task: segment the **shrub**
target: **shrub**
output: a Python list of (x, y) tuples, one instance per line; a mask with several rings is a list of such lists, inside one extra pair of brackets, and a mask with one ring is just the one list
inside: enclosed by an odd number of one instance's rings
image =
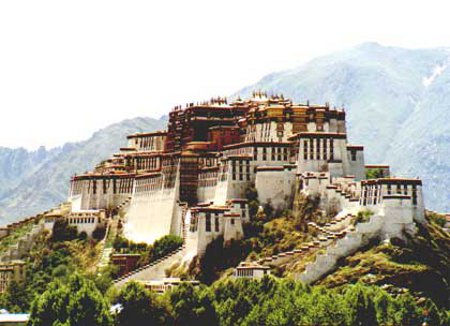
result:
[(71, 241), (77, 239), (78, 235), (77, 228), (74, 226), (70, 226), (67, 221), (68, 220), (62, 219), (57, 219), (54, 224), (53, 229), (52, 235), (52, 239), (54, 242), (67, 241)]
[(92, 234), (93, 239), (97, 240), (98, 241), (102, 240), (105, 236), (106, 232), (106, 226), (104, 225), (98, 225), (94, 230)]

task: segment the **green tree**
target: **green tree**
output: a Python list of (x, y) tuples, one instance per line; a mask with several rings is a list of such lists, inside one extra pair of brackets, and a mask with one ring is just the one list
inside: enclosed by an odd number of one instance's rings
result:
[(367, 290), (365, 288), (362, 284), (357, 283), (357, 284), (352, 286), (346, 291), (345, 295), (348, 302), (350, 306), (350, 323), (353, 325), (362, 325), (366, 326), (371, 325), (377, 325), (377, 319), (376, 315), (375, 308), (372, 298), (367, 294)]
[(192, 284), (184, 283), (169, 293), (169, 299), (172, 306), (173, 314), (175, 325), (181, 325), (185, 326), (196, 325), (207, 325), (209, 326), (218, 325), (216, 312), (211, 299), (211, 295), (208, 290), (204, 288), (198, 289), (194, 288)]
[(400, 296), (396, 298), (395, 305), (395, 324), (402, 325), (420, 325), (421, 321), (421, 313), (418, 308), (414, 299), (409, 293)]
[(29, 324), (35, 326), (65, 325), (76, 326), (105, 326), (112, 325), (112, 319), (109, 313), (109, 305), (95, 286), (93, 282), (75, 274), (69, 280), (69, 284), (63, 284), (58, 281), (52, 282), (44, 293), (33, 301), (31, 311)]
[(30, 316), (29, 325), (38, 326), (47, 326), (61, 324), (67, 320), (67, 308), (69, 301), (69, 289), (58, 281), (50, 283), (50, 284), (45, 292), (34, 300), (32, 304)]
[(245, 189), (245, 197), (248, 201), (249, 211), (250, 216), (253, 220), (259, 208), (259, 203), (257, 190), (253, 184)]
[(29, 304), (32, 299), (32, 294), (27, 289), (25, 282), (19, 282), (12, 280), (8, 286), (6, 293), (4, 295), (4, 302), (1, 303), (11, 312), (23, 312), (29, 310)]
[(130, 282), (122, 289), (118, 296), (117, 301), (122, 307), (122, 309), (117, 318), (117, 326), (124, 326), (131, 325), (135, 326), (148, 325), (163, 325), (168, 323), (168, 314), (164, 307), (156, 301), (155, 295), (151, 293), (138, 283)]

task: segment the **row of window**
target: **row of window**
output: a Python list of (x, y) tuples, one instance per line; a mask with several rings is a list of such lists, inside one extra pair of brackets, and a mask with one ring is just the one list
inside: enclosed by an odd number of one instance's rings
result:
[(158, 139), (154, 139), (157, 138), (154, 136), (152, 137), (147, 137), (135, 138), (135, 143), (138, 148), (143, 149), (158, 150), (162, 149), (163, 144), (163, 140), (161, 136), (157, 136)]
[(304, 160), (308, 160), (308, 156), (310, 160), (329, 160), (327, 159), (334, 160), (334, 141), (331, 137), (330, 139), (325, 138), (319, 139), (321, 138), (315, 140), (315, 147), (314, 144), (314, 139), (306, 140), (303, 141), (303, 156)]
[[(212, 232), (212, 228), (214, 227), (214, 232), (218, 233), (219, 231), (220, 233), (220, 218), (221, 216), (217, 213), (212, 214), (210, 213), (206, 213), (205, 216), (205, 232)], [(190, 232), (196, 232), (198, 229), (198, 217), (194, 215), (191, 220), (190, 225), (190, 229), (189, 227)], [(233, 218), (231, 219), (230, 220), (230, 224), (233, 225), (235, 224), (235, 219)]]
[(94, 217), (89, 217), (85, 218), (69, 218), (68, 220), (69, 224), (92, 224), (96, 222), (96, 218)]
[(103, 194), (106, 194), (112, 183), (112, 190), (114, 194), (119, 193), (131, 193), (133, 188), (133, 179), (121, 179), (117, 180), (117, 179), (108, 180), (102, 179), (104, 180), (80, 180), (74, 181), (73, 188), (73, 194), (81, 194), (85, 185), (87, 184), (87, 192), (90, 193), (97, 194), (99, 186), (97, 182), (101, 183), (100, 188), (101, 186)]
[[(367, 205), (379, 203), (381, 202), (382, 190), (381, 185), (375, 186), (367, 186), (362, 189), (362, 204)], [(391, 184), (387, 184), (386, 191), (387, 195), (398, 194), (409, 195), (408, 188), (407, 184), (402, 185), (397, 183), (394, 188)], [(417, 185), (412, 185), (411, 195), (411, 199), (414, 205), (417, 205), (418, 201), (417, 194)]]
[[(278, 161), (287, 161), (288, 159), (288, 148), (286, 147), (271, 147), (271, 160), (273, 161), (277, 160)], [(268, 158), (268, 152), (267, 147), (262, 147), (262, 160), (267, 162)], [(258, 160), (258, 156), (259, 148), (256, 147), (254, 151), (254, 160)]]
[(137, 157), (136, 159), (135, 157), (135, 167), (138, 169), (147, 169), (147, 170), (151, 169), (155, 169), (159, 168), (160, 164), (160, 162), (159, 157), (151, 157), (145, 158), (141, 157)]

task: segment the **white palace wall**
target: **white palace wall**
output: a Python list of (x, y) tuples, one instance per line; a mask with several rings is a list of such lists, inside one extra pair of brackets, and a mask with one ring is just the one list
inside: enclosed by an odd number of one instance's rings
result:
[(179, 205), (179, 169), (178, 167), (175, 186), (170, 188), (164, 188), (163, 175), (156, 177), (148, 178), (153, 181), (154, 186), (144, 184), (149, 181), (145, 177), (137, 179), (135, 189), (126, 218), (124, 225), (124, 233), (127, 238), (136, 242), (141, 242), (152, 243), (159, 238), (169, 234), (181, 235), (181, 208)]
[(295, 185), (295, 181), (296, 169), (295, 165), (284, 165), (286, 166), (267, 167), (269, 166), (258, 167), (256, 175), (255, 186), (258, 192), (258, 197), (261, 204), (269, 203), (276, 209), (284, 209), (289, 207), (292, 203)]

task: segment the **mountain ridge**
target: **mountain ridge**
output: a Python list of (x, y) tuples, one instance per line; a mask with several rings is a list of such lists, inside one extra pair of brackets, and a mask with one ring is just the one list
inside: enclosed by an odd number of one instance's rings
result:
[[(269, 74), (256, 83), (240, 90), (234, 96), (248, 96), (253, 89), (261, 89), (270, 93), (282, 93), (287, 97), (299, 102), (310, 101), (316, 103), (330, 102), (345, 107), (347, 113), (349, 138), (354, 143), (366, 145), (366, 162), (390, 164), (394, 174), (423, 178), (427, 206), (435, 210), (450, 211), (450, 190), (446, 189), (445, 180), (450, 178), (450, 132), (445, 122), (449, 120), (450, 98), (450, 70), (445, 68), (450, 60), (449, 48), (409, 49), (382, 46), (376, 43), (365, 43), (355, 47), (316, 58), (295, 68)], [(438, 67), (442, 68), (436, 73)]]
[[(138, 117), (133, 119), (128, 119), (108, 126), (96, 132), (88, 139), (84, 141), (67, 143), (60, 147), (46, 151), (42, 148), (40, 153), (45, 153), (45, 159), (38, 161), (36, 165), (26, 164), (26, 168), (31, 170), (18, 175), (18, 180), (8, 188), (0, 188), (0, 209), (0, 223), (4, 224), (48, 209), (65, 200), (69, 189), (69, 179), (75, 173), (82, 173), (92, 168), (100, 161), (107, 158), (116, 151), (118, 146), (126, 146), (126, 135), (137, 132), (150, 131), (164, 128), (166, 119), (163, 117), (159, 120), (152, 118)], [(11, 169), (0, 164), (0, 175), (9, 174)], [(23, 149), (17, 150), (23, 155), (33, 157), (34, 152)], [(0, 163), (4, 159), (0, 152)], [(9, 149), (12, 153), (14, 150)]]

